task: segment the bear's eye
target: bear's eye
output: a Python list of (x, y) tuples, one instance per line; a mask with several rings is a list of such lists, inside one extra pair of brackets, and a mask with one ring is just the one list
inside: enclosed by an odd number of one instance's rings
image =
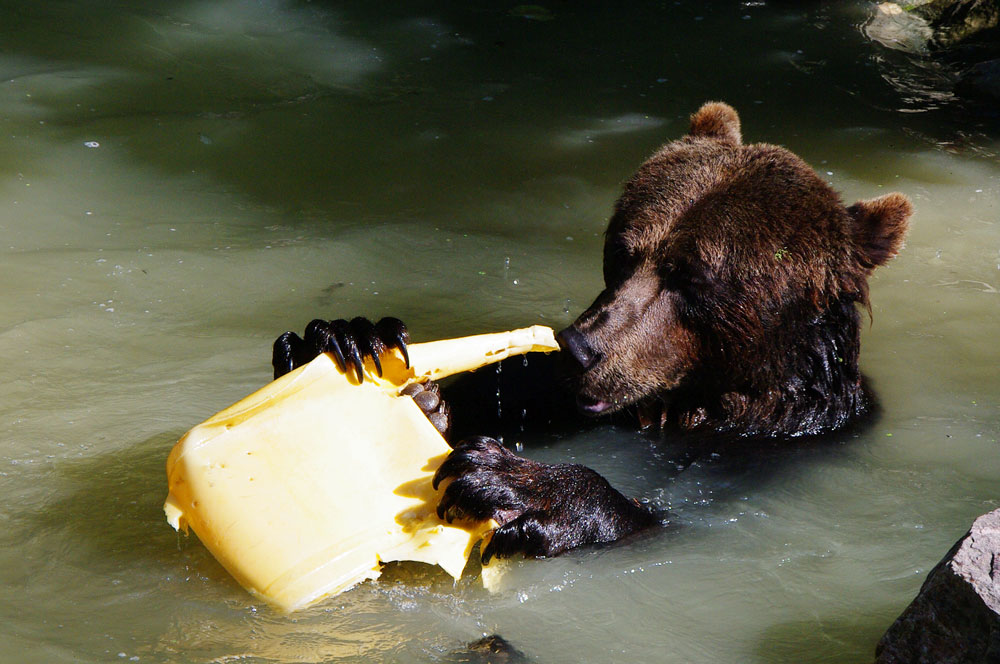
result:
[(606, 287), (613, 287), (624, 281), (631, 273), (634, 267), (635, 258), (624, 244), (608, 241), (605, 246), (604, 252), (603, 269)]
[(673, 262), (664, 262), (659, 266), (658, 273), (661, 285), (664, 290), (677, 291), (685, 291), (690, 284), (690, 281), (678, 265)]
[(704, 275), (687, 264), (680, 261), (665, 261), (658, 267), (658, 274), (662, 289), (677, 292), (687, 298), (695, 298), (710, 287), (710, 283)]

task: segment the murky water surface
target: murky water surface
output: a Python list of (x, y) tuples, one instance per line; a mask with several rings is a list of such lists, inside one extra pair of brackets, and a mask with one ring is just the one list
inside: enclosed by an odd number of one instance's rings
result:
[[(560, 2), (540, 8), (499, 5), (195, 0), (186, 2), (0, 2), (0, 279), (0, 361), (6, 369), (0, 408), (0, 660), (24, 662), (324, 661), (435, 662), (486, 633), (500, 633), (537, 662), (863, 662), (932, 566), (976, 516), (999, 503), (1000, 168), (996, 130), (939, 98), (905, 95), (891, 85), (908, 63), (861, 37), (868, 3), (650, 3), (598, 10)], [(273, 336), (317, 316), (398, 314), (423, 339), (534, 324), (566, 325), (599, 292), (601, 233), (620, 184), (659, 143), (684, 133), (687, 115), (706, 99), (726, 99), (741, 111), (747, 140), (781, 143), (801, 154), (851, 200), (899, 189), (918, 207), (905, 253), (872, 279), (873, 323), (864, 333), (863, 364), (883, 400), (880, 419), (830, 440), (707, 456), (678, 473), (676, 442), (655, 440), (617, 424), (571, 436), (534, 435), (520, 441), (531, 458), (589, 463), (625, 491), (672, 508), (676, 526), (622, 545), (513, 564), (499, 593), (406, 569), (289, 618), (274, 613), (241, 590), (195, 539), (176, 536), (162, 517), (165, 455), (184, 430), (266, 382)]]

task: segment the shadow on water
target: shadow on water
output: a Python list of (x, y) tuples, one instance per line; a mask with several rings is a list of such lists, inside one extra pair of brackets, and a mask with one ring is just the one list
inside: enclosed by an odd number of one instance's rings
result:
[(800, 664), (871, 664), (875, 656), (875, 645), (888, 628), (884, 615), (890, 615), (897, 607), (885, 606), (882, 611), (870, 610), (864, 615), (852, 614), (835, 616), (821, 612), (813, 620), (797, 620), (774, 624), (767, 628), (761, 636), (755, 648), (755, 662), (762, 664), (785, 664), (789, 662)]
[[(115, 7), (20, 5), (0, 29), (6, 52), (19, 54), (4, 73), (11, 92), (21, 95), (17, 114), (46, 121), (33, 134), (80, 146), (94, 140), (140, 164), (171, 175), (205, 174), (263, 205), (297, 213), (314, 225), (335, 216), (378, 220), (414, 211), (434, 213), (436, 225), (497, 230), (493, 221), (470, 218), (466, 210), (486, 188), (517, 191), (538, 178), (581, 175), (613, 188), (652, 148), (673, 135), (699, 100), (724, 97), (743, 111), (752, 137), (770, 122), (785, 127), (789, 110), (804, 97), (823, 97), (828, 103), (810, 110), (809, 123), (826, 128), (870, 125), (872, 114), (892, 116), (895, 91), (854, 51), (871, 48), (857, 30), (848, 49), (830, 25), (862, 18), (860, 6), (841, 15), (818, 2), (741, 9), (724, 3), (644, 3), (627, 11), (615, 6), (557, 10), (553, 21), (527, 20), (511, 13), (509, 3), (436, 5), (419, 8), (426, 14), (414, 19), (414, 10), (379, 7), (379, 20), (373, 22), (366, 7), (302, 2), (220, 3), (187, 1), (164, 9), (137, 3), (126, 13)], [(690, 48), (722, 25), (769, 54), (763, 59), (733, 57), (728, 49)], [(893, 123), (934, 141), (940, 121), (898, 117)], [(568, 171), (563, 142), (578, 134), (587, 136)], [(627, 44), (628, 65), (593, 36), (599, 29), (612, 44)], [(617, 146), (612, 154), (596, 139), (610, 122)], [(0, 169), (28, 172), (24, 157)], [(94, 26), (116, 38), (95, 40), (87, 32)], [(57, 41), (46, 37), (55, 23), (66, 35)], [(771, 130), (767, 139), (782, 143), (788, 138)], [(59, 89), (64, 80), (75, 81), (70, 92)], [(462, 167), (455, 167), (455, 151), (463, 153)], [(522, 227), (534, 232), (533, 216)], [(831, 98), (830, 77), (839, 80)], [(657, 20), (634, 20), (640, 12)]]
[[(51, 500), (38, 509), (21, 514), (18, 520), (23, 522), (28, 532), (54, 532), (73, 541), (72, 556), (94, 566), (94, 571), (120, 570), (124, 566), (148, 567), (154, 565), (168, 570), (182, 568), (184, 563), (195, 563), (204, 569), (217, 568), (219, 578), (228, 575), (214, 562), (204, 548), (187, 546), (184, 541), (197, 539), (177, 534), (166, 521), (162, 507), (167, 491), (165, 463), (172, 446), (184, 432), (162, 433), (120, 450), (66, 462), (56, 467), (60, 485), (69, 487), (68, 493)], [(185, 560), (179, 564), (178, 555)]]
[(724, 475), (736, 476), (759, 472), (780, 475), (782, 467), (810, 458), (831, 454), (878, 424), (882, 410), (877, 395), (869, 384), (869, 407), (865, 414), (836, 431), (818, 435), (774, 439), (742, 437), (724, 434), (691, 434), (672, 429), (639, 431), (638, 419), (629, 411), (598, 418), (582, 416), (575, 405), (572, 393), (560, 377), (564, 372), (560, 364), (566, 359), (557, 355), (534, 355), (505, 360), (496, 366), (461, 375), (444, 384), (443, 393), (453, 412), (453, 441), (476, 435), (485, 435), (508, 441), (515, 440), (528, 449), (550, 446), (553, 441), (572, 436), (600, 439), (619, 429), (624, 444), (653, 444), (664, 470), (654, 475), (661, 481), (668, 480), (698, 461), (710, 463)]
[(740, 473), (766, 467), (769, 471), (780, 472), (782, 458), (792, 462), (797, 454), (809, 457), (827, 455), (862, 436), (877, 425), (883, 414), (876, 394), (869, 392), (869, 404), (866, 412), (834, 431), (811, 435), (772, 438), (744, 437), (726, 434), (712, 435), (673, 435), (668, 431), (660, 434), (661, 443), (682, 449), (684, 457), (695, 461), (709, 458), (732, 473)]

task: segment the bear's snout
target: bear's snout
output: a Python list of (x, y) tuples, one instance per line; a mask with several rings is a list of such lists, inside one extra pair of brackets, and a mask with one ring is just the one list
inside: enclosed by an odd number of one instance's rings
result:
[(600, 358), (600, 353), (594, 350), (587, 338), (573, 326), (569, 326), (556, 335), (556, 339), (563, 350), (568, 352), (584, 371), (590, 369)]

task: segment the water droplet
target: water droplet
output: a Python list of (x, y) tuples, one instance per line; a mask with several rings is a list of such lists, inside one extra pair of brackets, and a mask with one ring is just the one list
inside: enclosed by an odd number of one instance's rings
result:
[(502, 366), (502, 362), (496, 364), (497, 386), (496, 394), (497, 400), (497, 416), (498, 420), (502, 420), (502, 405), (501, 384)]

